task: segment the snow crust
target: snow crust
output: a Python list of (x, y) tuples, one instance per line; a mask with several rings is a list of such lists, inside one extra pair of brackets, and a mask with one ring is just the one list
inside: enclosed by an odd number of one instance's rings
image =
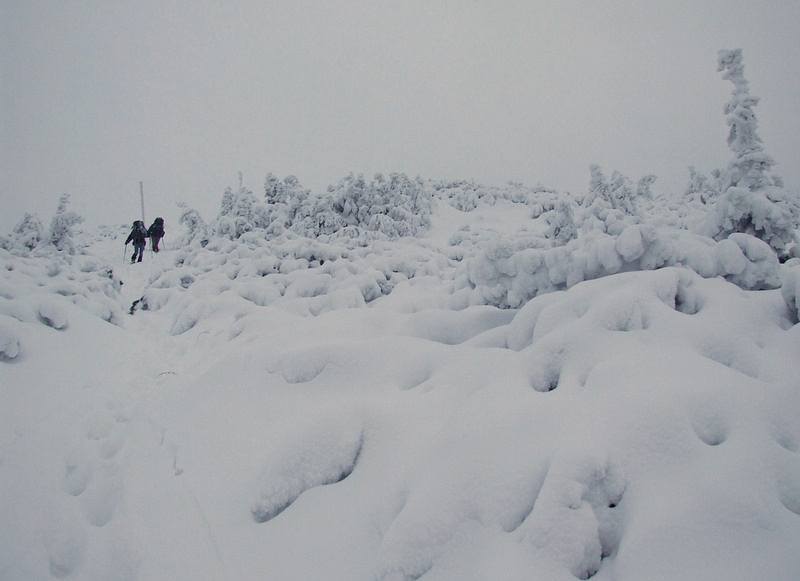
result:
[[(111, 228), (73, 240), (76, 253), (0, 249), (0, 579), (248, 579), (302, 580), (603, 579), (793, 579), (800, 565), (800, 260), (780, 263), (765, 241), (740, 233), (717, 241), (668, 225), (670, 219), (636, 221), (596, 206), (590, 219), (548, 190), (488, 190), (461, 183), (440, 186), (417, 237), (301, 235), (289, 228), (211, 237), (194, 217), (177, 244), (132, 266), (121, 256), (127, 227)], [(355, 217), (365, 190), (352, 178), (336, 190)], [(569, 211), (580, 236), (553, 238), (553, 224), (567, 225)], [(419, 194), (414, 183), (400, 180), (405, 193)]]

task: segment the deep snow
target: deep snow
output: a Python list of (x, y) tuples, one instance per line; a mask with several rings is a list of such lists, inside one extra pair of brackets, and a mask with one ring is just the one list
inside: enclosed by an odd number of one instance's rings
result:
[[(682, 231), (641, 228), (613, 237), (598, 233), (556, 250), (512, 242), (539, 236), (544, 227), (526, 205), (499, 199), (464, 213), (439, 200), (427, 235), (341, 247), (326, 260), (303, 238), (213, 240), (207, 247), (169, 248), (132, 266), (122, 259), (125, 226), (83, 236), (81, 253), (32, 257), (0, 251), (0, 579), (378, 580), (667, 579), (795, 579), (800, 566), (800, 333), (794, 301), (800, 287), (799, 268), (759, 259), (759, 245), (749, 240), (702, 243)], [(672, 258), (665, 263), (644, 265), (648, 247)], [(783, 290), (761, 282), (782, 274)]]

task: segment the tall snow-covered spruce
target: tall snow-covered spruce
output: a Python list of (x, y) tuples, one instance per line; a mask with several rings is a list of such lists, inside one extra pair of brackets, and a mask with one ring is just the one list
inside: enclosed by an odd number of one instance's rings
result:
[(794, 244), (800, 206), (798, 195), (787, 192), (781, 179), (771, 171), (776, 161), (764, 151), (763, 143), (757, 132), (757, 118), (753, 110), (760, 98), (750, 95), (748, 82), (745, 78), (742, 49), (719, 50), (718, 71), (723, 72), (723, 79), (731, 81), (734, 86), (731, 98), (724, 108), (729, 128), (727, 142), (734, 156), (720, 179), (721, 195), (711, 212), (701, 222), (699, 231), (719, 241), (725, 239), (732, 233), (744, 233), (753, 235), (768, 243), (779, 256), (786, 256)]

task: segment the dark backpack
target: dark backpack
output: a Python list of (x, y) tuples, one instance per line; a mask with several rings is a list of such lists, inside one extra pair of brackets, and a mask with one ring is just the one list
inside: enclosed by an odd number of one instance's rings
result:
[(136, 221), (133, 229), (131, 233), (131, 240), (135, 243), (140, 243), (144, 242), (148, 236), (147, 230), (144, 225), (144, 223), (140, 221)]
[(159, 217), (154, 220), (154, 221), (148, 230), (148, 236), (160, 238), (164, 236), (163, 222), (164, 224), (163, 218)]

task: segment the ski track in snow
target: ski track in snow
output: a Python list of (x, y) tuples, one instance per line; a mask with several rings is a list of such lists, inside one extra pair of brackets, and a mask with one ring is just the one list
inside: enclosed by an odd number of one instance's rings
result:
[[(485, 289), (465, 299), (463, 258), (437, 242), (467, 231), (447, 209), (448, 229), (421, 240), (381, 244), (318, 264), (253, 245), (219, 242), (217, 247), (147, 253), (142, 264), (119, 264), (122, 230), (92, 241), (89, 253), (66, 262), (3, 255), (4, 275), (0, 283), (0, 579), (357, 579), (389, 581), (415, 579), (789, 579), (800, 567), (800, 361), (800, 332), (785, 291), (745, 291), (721, 278), (704, 278), (683, 267), (620, 273), (541, 293), (515, 310), (469, 302)], [(498, 204), (480, 220), (465, 214), (478, 245), (515, 208)], [(514, 260), (493, 249), (497, 269), (510, 268)], [(515, 289), (507, 274), (497, 273), (497, 288)], [(478, 247), (470, 255), (478, 264), (488, 254)]]

